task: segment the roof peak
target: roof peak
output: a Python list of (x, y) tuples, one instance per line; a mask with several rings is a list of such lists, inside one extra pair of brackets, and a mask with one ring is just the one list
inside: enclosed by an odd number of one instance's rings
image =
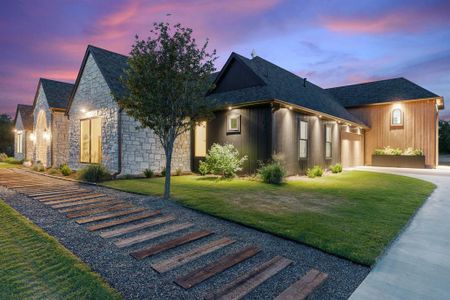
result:
[(39, 77), (39, 81), (49, 81), (54, 82), (60, 84), (64, 84), (73, 85), (73, 83), (62, 81), (52, 79), (44, 78), (41, 77), (40, 79)]
[(89, 44), (87, 48), (88, 50), (93, 49), (94, 49), (107, 52), (117, 55), (124, 56), (122, 57), (127, 57), (128, 59), (128, 56), (117, 52), (112, 51), (107, 49), (92, 45), (93, 44)]

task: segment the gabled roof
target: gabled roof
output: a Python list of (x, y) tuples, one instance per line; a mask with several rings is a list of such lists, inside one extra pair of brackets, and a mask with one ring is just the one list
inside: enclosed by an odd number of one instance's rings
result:
[(380, 103), (392, 102), (406, 100), (414, 100), (426, 98), (440, 98), (439, 96), (406, 79), (401, 77), (402, 78), (396, 78), (365, 83), (344, 86), (327, 89), (333, 95), (346, 107), (353, 107), (371, 104)]
[(34, 108), (36, 104), (37, 98), (39, 91), (39, 87), (42, 85), (48, 104), (49, 108), (54, 109), (65, 109), (68, 103), (70, 94), (72, 93), (73, 84), (69, 83), (63, 82), (42, 78), (40, 78), (38, 84), (34, 100), (33, 107)]
[(219, 83), (223, 76), (226, 76), (226, 67), (234, 60), (240, 62), (250, 69), (258, 76), (261, 81), (260, 85), (219, 93), (212, 91), (207, 97), (221, 105), (235, 105), (267, 100), (280, 100), (325, 114), (331, 115), (341, 119), (360, 124), (365, 126), (363, 122), (350, 113), (327, 91), (282, 68), (275, 65), (259, 57), (248, 59), (233, 52), (224, 67), (215, 80), (214, 84)]
[(23, 125), (25, 130), (32, 130), (33, 128), (34, 119), (33, 112), (33, 107), (32, 105), (28, 105), (18, 104), (17, 107), (16, 114), (14, 120), (14, 124), (16, 125), (18, 114), (20, 113), (22, 120)]
[(104, 49), (90, 45), (88, 45), (75, 83), (66, 111), (68, 113), (83, 72), (89, 54), (91, 54), (96, 63), (108, 86), (114, 95), (122, 96), (126, 93), (126, 89), (121, 82), (120, 79), (127, 67), (127, 56)]

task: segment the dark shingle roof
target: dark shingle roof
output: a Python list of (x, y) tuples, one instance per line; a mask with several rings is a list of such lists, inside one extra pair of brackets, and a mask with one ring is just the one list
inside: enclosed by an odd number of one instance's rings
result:
[(73, 88), (73, 84), (57, 81), (48, 79), (40, 78), (40, 84), (41, 84), (47, 99), (48, 104), (50, 108), (65, 109), (68, 103), (69, 97)]
[(243, 63), (248, 67), (262, 80), (263, 84), (251, 87), (219, 93), (212, 92), (208, 97), (212, 100), (222, 105), (237, 104), (242, 104), (248, 102), (271, 100), (275, 99), (280, 100), (304, 107), (305, 108), (331, 115), (345, 120), (364, 125), (360, 120), (350, 113), (327, 91), (309, 82), (304, 86), (304, 79), (259, 57), (256, 57), (250, 60), (233, 52), (229, 60), (236, 59)]
[(338, 87), (326, 89), (332, 94), (346, 107), (352, 107), (370, 104), (379, 103), (391, 102), (405, 100), (412, 100), (426, 98), (435, 98), (439, 96), (404, 78), (396, 78), (384, 80), (352, 85)]
[(89, 45), (88, 50), (93, 56), (95, 61), (113, 94), (118, 96), (122, 96), (126, 93), (126, 89), (121, 82), (120, 79), (127, 67), (127, 61), (128, 57), (124, 55), (109, 51), (104, 49)]
[(33, 107), (32, 105), (28, 105), (18, 104), (17, 107), (16, 115), (14, 120), (14, 124), (16, 124), (17, 118), (19, 113), (20, 113), (22, 120), (23, 125), (25, 130), (32, 130), (33, 128), (33, 123), (34, 119), (33, 112)]

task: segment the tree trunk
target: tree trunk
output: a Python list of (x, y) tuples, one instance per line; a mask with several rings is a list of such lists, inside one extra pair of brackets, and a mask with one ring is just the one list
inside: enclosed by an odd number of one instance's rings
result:
[(174, 142), (174, 138), (168, 138), (171, 140), (167, 142), (167, 146), (165, 147), (164, 148), (166, 159), (166, 166), (165, 171), (166, 169), (165, 178), (165, 186), (163, 199), (169, 199), (170, 197), (171, 177), (171, 164), (173, 149)]

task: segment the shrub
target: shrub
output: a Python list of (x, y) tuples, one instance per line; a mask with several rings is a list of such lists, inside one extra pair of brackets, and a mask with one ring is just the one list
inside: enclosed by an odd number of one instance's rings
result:
[(421, 149), (414, 149), (411, 147), (408, 148), (403, 151), (399, 148), (392, 148), (388, 146), (382, 149), (375, 149), (374, 151), (374, 155), (404, 155), (409, 156), (407, 155), (414, 156), (422, 156), (423, 154), (423, 150)]
[(164, 166), (161, 171), (161, 176), (164, 177), (165, 177), (166, 173), (166, 169)]
[(337, 164), (330, 166), (330, 171), (333, 173), (341, 173), (343, 169), (343, 168), (341, 164), (337, 163)]
[(414, 149), (414, 152), (413, 150), (414, 155), (419, 156), (423, 156), (424, 154), (423, 150), (421, 149)]
[(48, 174), (52, 175), (56, 175), (60, 173), (60, 170), (55, 168), (51, 168), (47, 170)]
[(21, 164), (23, 161), (16, 160), (14, 157), (7, 157), (4, 161), (5, 163), (14, 164)]
[(200, 161), (199, 164), (199, 173), (203, 176), (209, 173), (208, 167), (207, 163), (206, 163), (202, 161)]
[(259, 174), (263, 182), (268, 183), (274, 184), (278, 184), (282, 183), (286, 174), (285, 168), (278, 162), (271, 162), (271, 163), (264, 165), (258, 170), (258, 174)]
[(45, 171), (45, 166), (44, 168), (43, 164), (39, 161), (37, 162), (32, 166), (32, 170), (34, 171), (41, 172)]
[(181, 168), (177, 168), (176, 171), (175, 175), (176, 173), (176, 176), (181, 176), (183, 172)]
[(154, 176), (154, 172), (150, 169), (148, 168), (143, 171), (145, 172), (143, 172), (145, 177), (148, 178), (152, 178)]
[(323, 175), (324, 171), (320, 166), (315, 166), (312, 168), (307, 170), (307, 176), (310, 178), (321, 177)]
[(0, 162), (4, 162), (8, 157), (6, 153), (0, 153)]
[(64, 164), (60, 166), (60, 170), (62, 174), (62, 175), (67, 176), (71, 175), (72, 173), (72, 169), (66, 164)]
[(237, 149), (231, 144), (220, 145), (218, 144), (213, 144), (206, 157), (204, 162), (200, 161), (200, 166), (204, 172), (206, 170), (208, 171), (205, 173), (211, 173), (216, 175), (220, 175), (224, 178), (230, 178), (235, 176), (237, 172), (242, 170), (243, 163), (247, 160), (247, 156), (243, 156), (242, 158), (239, 158), (239, 153)]
[(107, 169), (102, 165), (90, 165), (80, 170), (77, 177), (78, 179), (90, 182), (98, 182), (111, 179), (111, 175)]

